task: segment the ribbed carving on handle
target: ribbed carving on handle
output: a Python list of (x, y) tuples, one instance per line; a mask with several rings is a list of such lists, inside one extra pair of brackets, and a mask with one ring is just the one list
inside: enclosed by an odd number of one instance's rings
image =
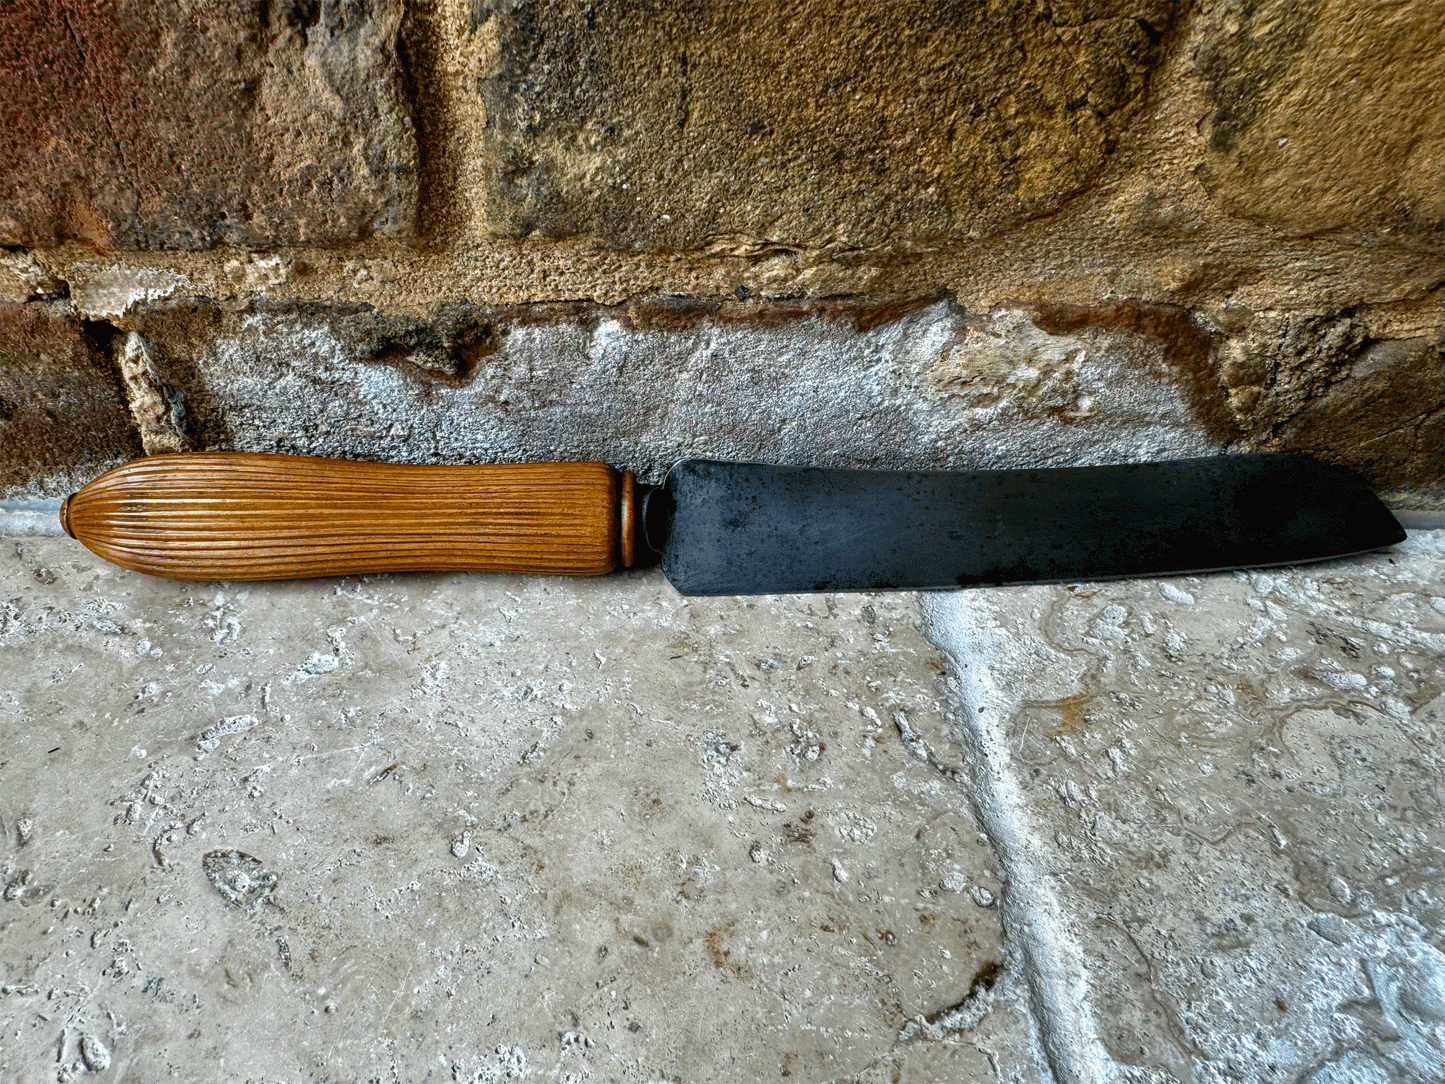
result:
[(132, 570), (173, 578), (251, 580), (300, 578), (389, 571), (453, 570), (592, 575), (613, 571), (620, 559), (621, 496), (634, 490), (610, 465), (591, 462), (468, 466), (410, 466), (255, 453), (191, 453), (147, 457), (109, 471), (67, 499), (61, 515), (67, 531), (101, 557)]

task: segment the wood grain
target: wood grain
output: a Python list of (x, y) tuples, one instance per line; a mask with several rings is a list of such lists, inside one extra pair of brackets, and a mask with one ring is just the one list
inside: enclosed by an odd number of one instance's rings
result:
[(247, 580), (284, 579), (391, 571), (450, 570), (592, 575), (613, 571), (623, 560), (622, 522), (640, 518), (622, 500), (636, 492), (630, 480), (606, 464), (591, 462), (461, 466), (391, 465), (262, 453), (184, 453), (146, 457), (112, 470), (68, 498), (61, 512), (65, 529), (99, 556), (129, 569), (171, 578)]

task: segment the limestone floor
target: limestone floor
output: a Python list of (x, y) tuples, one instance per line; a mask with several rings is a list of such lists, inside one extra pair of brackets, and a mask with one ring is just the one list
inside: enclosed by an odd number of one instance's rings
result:
[(1394, 551), (1305, 569), (956, 593), (683, 599), (655, 571), (584, 582), (498, 576), (400, 576), (252, 585), (170, 583), (112, 569), (64, 537), (12, 536), (0, 550), (0, 1080), (445, 1081), (1300, 1081), (1316, 1084), (1445, 1079), (1445, 759), (1445, 531), (1419, 531)]

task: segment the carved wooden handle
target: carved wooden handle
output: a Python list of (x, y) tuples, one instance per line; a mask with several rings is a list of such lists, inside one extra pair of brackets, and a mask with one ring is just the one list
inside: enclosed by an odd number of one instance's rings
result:
[(593, 575), (632, 565), (638, 516), (634, 476), (595, 462), (462, 466), (407, 466), (258, 453), (185, 453), (151, 456), (113, 469), (69, 497), (60, 510), (64, 529), (101, 557), (130, 569), (179, 579), (286, 579), (389, 571), (454, 570)]

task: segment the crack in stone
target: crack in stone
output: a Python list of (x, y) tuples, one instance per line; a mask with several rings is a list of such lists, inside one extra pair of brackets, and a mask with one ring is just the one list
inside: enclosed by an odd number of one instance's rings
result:
[(943, 651), (949, 663), (951, 693), (960, 710), (959, 735), (971, 751), (969, 788), (978, 819), (1003, 870), (1004, 891), (999, 912), (1005, 935), (1020, 955), (1034, 1022), (1047, 1068), (1061, 1084), (1101, 1084), (1111, 1078), (1114, 1065), (1099, 1036), (1086, 993), (1087, 981), (1079, 947), (1050, 882), (1050, 872), (1039, 863), (1041, 851), (1025, 808), (1005, 730), (1008, 717), (1020, 704), (994, 670), (1006, 667), (1027, 648), (1008, 644), (996, 610), (981, 594), (941, 593), (923, 596), (925, 636)]
[(962, 784), (967, 782), (960, 768), (943, 763), (933, 752), (923, 737), (913, 730), (904, 712), (895, 710), (891, 715), (894, 727), (905, 747), (914, 758), (926, 763), (943, 777), (951, 782)]
[(957, 1001), (934, 1012), (911, 1019), (898, 1034), (899, 1043), (913, 1040), (938, 1041), (962, 1030), (975, 1026), (988, 1013), (992, 999), (990, 996), (1004, 970), (1004, 965), (998, 961), (987, 961), (976, 972), (966, 993)]

